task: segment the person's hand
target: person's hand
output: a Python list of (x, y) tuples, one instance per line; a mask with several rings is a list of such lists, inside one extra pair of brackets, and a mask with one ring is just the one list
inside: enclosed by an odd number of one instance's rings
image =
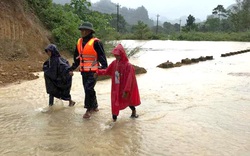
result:
[(75, 75), (74, 74), (73, 71), (70, 71), (69, 74), (71, 76)]
[(128, 92), (123, 92), (122, 98), (125, 98), (125, 100), (128, 96)]

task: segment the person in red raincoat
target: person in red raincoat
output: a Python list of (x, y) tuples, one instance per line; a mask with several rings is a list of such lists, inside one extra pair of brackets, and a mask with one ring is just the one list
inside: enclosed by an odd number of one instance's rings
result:
[(112, 54), (115, 56), (116, 60), (115, 60), (109, 65), (107, 69), (102, 69), (98, 70), (96, 74), (99, 75), (107, 75), (111, 76), (112, 80), (111, 97), (111, 101), (113, 120), (116, 121), (119, 114), (119, 111), (124, 109), (129, 106), (132, 111), (131, 118), (137, 118), (136, 110), (135, 106), (141, 105), (140, 104), (140, 97), (137, 82), (136, 80), (134, 67), (130, 64), (128, 58), (122, 45), (120, 43), (118, 46), (113, 49)]

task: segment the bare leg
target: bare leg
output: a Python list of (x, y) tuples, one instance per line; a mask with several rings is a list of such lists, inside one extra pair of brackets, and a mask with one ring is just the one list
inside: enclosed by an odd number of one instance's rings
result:
[(133, 118), (138, 118), (139, 116), (138, 114), (137, 116), (136, 109), (134, 106), (129, 106), (132, 111), (132, 113), (130, 117)]
[(98, 107), (94, 108), (93, 107), (92, 112), (98, 112), (99, 111)]
[(91, 117), (91, 109), (87, 109), (86, 113), (83, 115), (83, 118), (88, 119)]

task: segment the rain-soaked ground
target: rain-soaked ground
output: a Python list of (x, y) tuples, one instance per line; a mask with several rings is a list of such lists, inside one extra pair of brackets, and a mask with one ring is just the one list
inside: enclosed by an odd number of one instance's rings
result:
[[(67, 103), (57, 100), (55, 105), (50, 110), (47, 106), (48, 96), (45, 91), (43, 74), (39, 73), (40, 79), (6, 87), (0, 89), (0, 155), (47, 155), (71, 155), (116, 156), (125, 155), (132, 156), (157, 155), (161, 156), (177, 155), (181, 156), (186, 155), (219, 155), (241, 155), (246, 156), (250, 155), (250, 52), (225, 58), (220, 57), (221, 53), (250, 48), (250, 43), (230, 42), (200, 42), (156, 41), (123, 41), (124, 46), (132, 48), (140, 46), (142, 50), (131, 58), (131, 62), (147, 69), (148, 73), (137, 76), (141, 97), (142, 104), (137, 109), (140, 117), (135, 120), (129, 118), (131, 112), (128, 108), (119, 115), (117, 123), (111, 125), (110, 96), (110, 80), (100, 81), (96, 86), (97, 95), (100, 107), (100, 111), (94, 114), (90, 120), (81, 119), (84, 112), (83, 103), (84, 97), (80, 74), (75, 72), (72, 89), (72, 97), (77, 103), (74, 108), (67, 107)], [(187, 57), (194, 58), (213, 54), (214, 60), (172, 69), (164, 69), (156, 68), (157, 65), (168, 60), (175, 62)]]

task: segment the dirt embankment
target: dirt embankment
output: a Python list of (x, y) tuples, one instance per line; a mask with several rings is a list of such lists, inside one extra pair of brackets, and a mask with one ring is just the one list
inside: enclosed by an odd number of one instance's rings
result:
[(42, 25), (38, 18), (29, 10), (27, 5), (24, 0), (1, 0), (0, 3), (0, 52), (0, 85), (19, 81), (24, 80), (29, 80), (38, 78), (30, 72), (41, 71), (43, 61), (47, 58), (46, 57), (43, 52), (44, 47), (49, 43), (48, 39), (51, 35)]

